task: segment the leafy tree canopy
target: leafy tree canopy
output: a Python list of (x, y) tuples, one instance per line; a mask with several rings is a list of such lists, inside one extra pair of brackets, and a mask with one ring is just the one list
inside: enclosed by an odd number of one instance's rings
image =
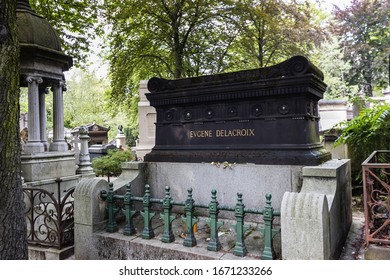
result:
[[(352, 0), (351, 5), (344, 9), (335, 8), (332, 19), (328, 13), (319, 9), (317, 3), (322, 1), (296, 0), (177, 0), (108, 0), (78, 1), (56, 0), (31, 0), (32, 7), (55, 27), (64, 41), (64, 49), (76, 58), (76, 63), (84, 64), (87, 53), (90, 49), (92, 39), (104, 33), (102, 53), (110, 64), (109, 75), (111, 88), (104, 93), (111, 97), (105, 107), (112, 107), (111, 116), (121, 109), (127, 112), (135, 134), (138, 121), (137, 111), (139, 80), (157, 76), (168, 78), (180, 78), (269, 66), (298, 54), (307, 56), (324, 71), (329, 88), (326, 94), (326, 98), (343, 98), (355, 95), (357, 87), (369, 95), (386, 87), (388, 82), (388, 71), (389, 33), (388, 18), (389, 2), (385, 0)], [(338, 36), (339, 42), (331, 41), (320, 48), (321, 55), (317, 50), (330, 33)], [(332, 29), (328, 29), (329, 21), (333, 22)]]
[[(130, 125), (126, 119), (125, 115), (117, 111), (113, 112), (109, 105), (107, 93), (108, 83), (106, 80), (98, 78), (95, 74), (81, 69), (75, 68), (69, 74), (67, 80), (67, 90), (64, 94), (64, 117), (65, 127), (73, 128), (95, 122), (100, 125), (111, 127), (109, 134), (109, 139), (115, 138), (117, 131), (116, 129), (118, 125), (122, 125), (126, 127)], [(48, 95), (47, 102), (49, 124), (51, 120), (52, 104), (51, 95)]]
[(333, 99), (343, 99), (352, 101), (358, 92), (358, 87), (350, 85), (346, 82), (348, 74), (352, 67), (349, 61), (345, 61), (344, 58), (343, 50), (340, 46), (340, 43), (335, 36), (331, 38), (331, 39), (323, 43), (321, 47), (317, 48), (312, 58), (316, 61), (316, 65), (324, 72), (324, 81), (327, 85), (327, 88), (324, 94), (324, 99), (332, 100)]
[(111, 29), (108, 33), (107, 37), (109, 44), (109, 53), (108, 57), (111, 66), (110, 70), (112, 82), (112, 90), (117, 102), (123, 102), (127, 94), (131, 93), (131, 86), (138, 83), (140, 79), (146, 79), (156, 75), (171, 78), (179, 78), (202, 74), (206, 72), (220, 71), (222, 67), (218, 63), (224, 55), (224, 50), (231, 40), (226, 31), (222, 31), (226, 27), (220, 19), (224, 13), (220, 1), (210, 0), (176, 0), (172, 1), (164, 0), (145, 0), (141, 1), (106, 1), (106, 15)]
[[(299, 54), (309, 56), (314, 46), (324, 38), (324, 33), (319, 26), (320, 13), (308, 2), (272, 0), (246, 0), (242, 1), (230, 0), (159, 0), (125, 1), (114, 0), (105, 2), (105, 17), (108, 21), (106, 38), (108, 53), (107, 58), (110, 62), (111, 100), (113, 105), (131, 109), (132, 114), (138, 113), (136, 105), (138, 101), (137, 91), (140, 80), (158, 76), (169, 78), (180, 78), (267, 66)], [(132, 120), (137, 118), (133, 115)]]
[(388, 85), (389, 76), (388, 55), (390, 51), (390, 27), (388, 22), (390, 3), (388, 0), (352, 0), (351, 5), (343, 10), (336, 8), (334, 15), (334, 19), (333, 32), (340, 36), (346, 60), (350, 62), (352, 66), (347, 77), (347, 81), (352, 85), (358, 85), (361, 92), (368, 96), (372, 96), (375, 88), (382, 89)]
[[(234, 67), (242, 69), (256, 67), (264, 67), (276, 64), (295, 55), (301, 55), (310, 56), (313, 49), (317, 46), (327, 37), (320, 24), (326, 15), (312, 5), (309, 1), (303, 1), (299, 3), (295, 1), (269, 0), (243, 0), (241, 1), (234, 1), (233, 13), (235, 28), (239, 30), (239, 35), (235, 43), (234, 53), (241, 61), (235, 61)], [(232, 59), (238, 59), (233, 56)]]
[(74, 61), (77, 66), (81, 66), (85, 65), (93, 40), (96, 36), (101, 35), (101, 31), (97, 24), (98, 20), (98, 14), (102, 7), (99, 4), (100, 0), (79, 0), (75, 1), (63, 0), (30, 0), (31, 7), (40, 15), (49, 21), (49, 22), (58, 33), (63, 42), (63, 50), (74, 58)]

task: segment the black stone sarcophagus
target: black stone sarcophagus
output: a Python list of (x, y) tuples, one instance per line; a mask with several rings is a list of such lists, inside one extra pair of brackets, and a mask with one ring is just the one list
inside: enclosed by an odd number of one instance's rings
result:
[(319, 127), (318, 102), (323, 96), (326, 86), (323, 81), (323, 73), (304, 57), (296, 56), (277, 65), (265, 68), (191, 78), (172, 80), (153, 78), (149, 80), (147, 98), (157, 113), (155, 146), (150, 153), (145, 156), (145, 161), (152, 162), (219, 162), (294, 165), (316, 165), (330, 159), (330, 154), (323, 148), (319, 138)]

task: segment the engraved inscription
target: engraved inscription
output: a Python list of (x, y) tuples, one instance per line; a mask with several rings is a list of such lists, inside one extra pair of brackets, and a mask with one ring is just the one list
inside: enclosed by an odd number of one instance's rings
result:
[(189, 134), (189, 138), (200, 138), (213, 137), (213, 131), (211, 130), (198, 130), (194, 131), (190, 131)]
[(255, 136), (255, 129), (235, 129), (231, 130), (216, 130), (216, 137), (246, 137)]
[(188, 134), (189, 138), (203, 138), (222, 137), (254, 137), (255, 135), (255, 129), (232, 129), (228, 130), (218, 129), (216, 130), (190, 130)]

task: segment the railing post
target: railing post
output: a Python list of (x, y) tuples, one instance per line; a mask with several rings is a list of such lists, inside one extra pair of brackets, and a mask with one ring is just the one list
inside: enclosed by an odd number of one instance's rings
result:
[(113, 183), (109, 183), (109, 190), (107, 194), (107, 200), (108, 218), (108, 222), (107, 226), (106, 231), (112, 233), (112, 232), (116, 232), (118, 229), (118, 227), (115, 218), (114, 199)]
[(235, 225), (236, 233), (236, 240), (235, 247), (233, 253), (234, 255), (241, 256), (245, 256), (247, 252), (247, 250), (244, 241), (244, 224), (245, 210), (244, 212), (245, 207), (242, 201), (242, 193), (237, 193), (237, 203), (235, 207), (236, 227)]
[(55, 181), (56, 181), (57, 185), (57, 201), (53, 201), (53, 205), (55, 206), (56, 210), (56, 220), (55, 222), (57, 226), (57, 236), (58, 248), (61, 249), (62, 249), (63, 236), (62, 213), (61, 193), (61, 185), (62, 179), (58, 177)]
[(272, 206), (271, 205), (271, 201), (272, 195), (270, 194), (266, 194), (266, 205), (263, 210), (263, 218), (265, 227), (264, 230), (264, 249), (262, 253), (261, 259), (266, 260), (272, 260), (275, 258), (275, 254), (273, 246), (273, 231), (272, 227), (274, 216), (274, 210)]
[[(31, 234), (30, 235), (31, 241), (34, 241), (36, 237), (35, 224), (35, 217), (34, 212), (35, 214), (34, 207), (34, 199), (35, 195), (34, 194), (34, 190), (30, 189), (29, 192), (30, 194), (28, 195), (29, 201), (29, 208), (25, 209), (26, 212), (26, 210), (29, 211), (24, 213), (26, 214), (30, 213), (29, 217), (28, 222), (30, 225), (30, 230)], [(25, 195), (25, 197), (27, 192), (24, 188)]]
[(183, 245), (187, 247), (193, 247), (197, 244), (193, 229), (194, 224), (198, 221), (198, 219), (194, 217), (194, 211), (195, 209), (194, 204), (194, 200), (192, 197), (192, 188), (191, 188), (186, 191), (188, 192), (187, 199), (185, 203), (185, 209), (186, 217), (183, 217), (183, 221), (185, 221), (187, 227), (186, 232), (186, 236), (184, 240)]
[(126, 219), (123, 234), (127, 236), (134, 235), (136, 232), (135, 228), (133, 224), (133, 216), (134, 216), (136, 212), (133, 208), (131, 186), (132, 185), (128, 184), (126, 186), (126, 192), (124, 198), (124, 209), (123, 211)]
[(151, 212), (150, 191), (150, 187), (147, 183), (147, 185), (145, 185), (145, 194), (143, 198), (143, 207), (144, 211), (140, 213), (143, 216), (144, 220), (144, 228), (142, 234), (142, 238), (145, 239), (151, 239), (155, 236), (151, 223), (152, 218), (155, 216), (155, 212)]
[(210, 228), (210, 240), (208, 244), (207, 249), (211, 251), (219, 251), (221, 248), (221, 244), (219, 240), (218, 233), (218, 228), (224, 223), (222, 222), (218, 222), (218, 216), (219, 212), (218, 207), (219, 204), (216, 199), (216, 195), (217, 191), (214, 189), (211, 191), (212, 195), (212, 199), (209, 205), (209, 217), (207, 221), (207, 222)]
[(165, 189), (165, 196), (163, 202), (163, 209), (164, 213), (160, 215), (164, 222), (164, 229), (161, 241), (165, 243), (170, 243), (174, 241), (175, 239), (172, 229), (172, 222), (176, 217), (175, 215), (171, 215), (172, 213), (172, 199), (170, 195), (170, 187), (166, 186)]

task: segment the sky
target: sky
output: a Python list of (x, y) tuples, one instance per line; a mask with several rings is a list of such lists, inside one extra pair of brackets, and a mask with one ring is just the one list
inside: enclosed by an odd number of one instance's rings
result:
[(338, 7), (343, 9), (344, 8), (352, 1), (350, 0), (322, 0), (323, 4), (323, 5), (328, 11), (332, 11), (333, 7), (333, 5), (337, 5)]

